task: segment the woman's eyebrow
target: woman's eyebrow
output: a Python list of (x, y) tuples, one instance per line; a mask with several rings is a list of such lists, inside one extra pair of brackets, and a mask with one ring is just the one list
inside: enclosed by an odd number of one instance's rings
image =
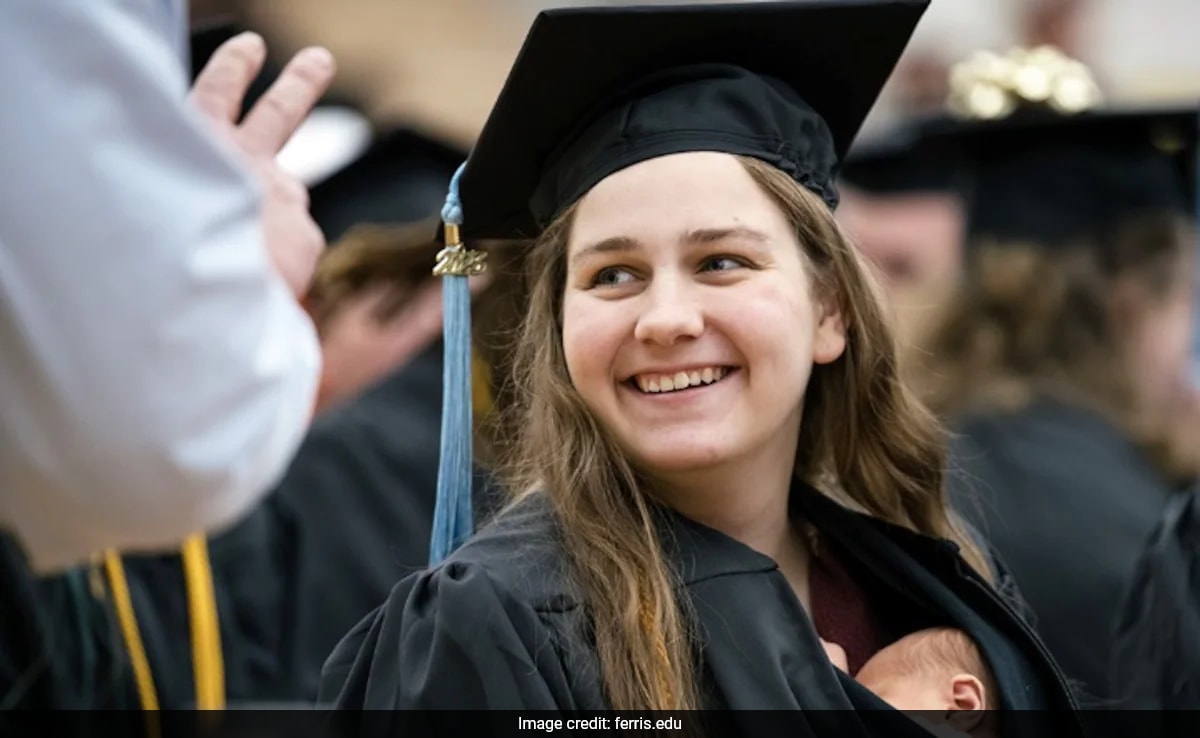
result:
[(723, 228), (707, 228), (688, 231), (683, 237), (683, 243), (698, 244), (712, 243), (734, 238), (758, 242), (765, 242), (770, 239), (767, 235), (759, 231), (743, 226)]
[(582, 248), (571, 257), (572, 264), (597, 254), (612, 253), (623, 253), (638, 250), (641, 246), (640, 242), (633, 238), (626, 236), (615, 236), (606, 238)]

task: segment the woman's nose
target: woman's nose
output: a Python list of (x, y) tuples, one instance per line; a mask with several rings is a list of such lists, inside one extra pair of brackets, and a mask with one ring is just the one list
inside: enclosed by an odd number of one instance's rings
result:
[(635, 338), (640, 341), (662, 345), (671, 345), (682, 339), (698, 337), (704, 330), (703, 312), (694, 288), (678, 277), (657, 278), (643, 294), (642, 310), (635, 328)]

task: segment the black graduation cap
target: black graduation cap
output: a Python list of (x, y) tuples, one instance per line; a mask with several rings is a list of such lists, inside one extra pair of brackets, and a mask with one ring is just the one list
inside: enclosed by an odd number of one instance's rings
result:
[(961, 124), (959, 130), (942, 133), (942, 140), (962, 153), (971, 171), (967, 193), (969, 238), (1018, 241), (1052, 247), (1089, 235), (1137, 214), (1151, 212), (1177, 212), (1191, 216), (1195, 211), (1197, 137), (1200, 132), (1200, 106), (1148, 109), (1098, 109), (1066, 116), (1043, 110), (1021, 111), (1004, 120)]
[(362, 155), (332, 175), (310, 188), (310, 211), (330, 243), (334, 243), (358, 224), (391, 224), (410, 223), (435, 216), (442, 206), (451, 177), (466, 155), (464, 151), (431, 139), (413, 130), (398, 128), (379, 136)]
[(928, 145), (927, 130), (945, 124), (945, 118), (912, 119), (896, 125), (869, 140), (859, 139), (852, 147), (840, 169), (839, 182), (869, 193), (880, 195), (895, 195), (937, 192), (957, 192), (962, 185), (963, 174), (960, 159), (939, 147)]
[(547, 221), (605, 176), (646, 158), (685, 151), (708, 150), (758, 157), (782, 168), (835, 207), (837, 198), (833, 181), (836, 169), (904, 49), (929, 0), (811, 0), (699, 5), (567, 8), (539, 13), (463, 172), (460, 187), (464, 238), (519, 238), (536, 236)]

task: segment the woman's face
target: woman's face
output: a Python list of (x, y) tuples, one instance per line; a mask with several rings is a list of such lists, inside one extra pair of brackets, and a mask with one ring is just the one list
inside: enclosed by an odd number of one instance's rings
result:
[(636, 164), (601, 181), (578, 204), (568, 240), (562, 341), (570, 378), (586, 404), (637, 465), (651, 474), (683, 472), (757, 458), (792, 458), (799, 431), (802, 399), (814, 364), (834, 361), (845, 348), (843, 320), (815, 298), (807, 260), (784, 214), (732, 155), (700, 152), (666, 156)]

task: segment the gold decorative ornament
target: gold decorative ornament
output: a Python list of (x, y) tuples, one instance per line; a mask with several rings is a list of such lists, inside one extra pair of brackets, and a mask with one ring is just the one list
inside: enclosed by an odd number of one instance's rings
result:
[(433, 271), (434, 276), (476, 276), (482, 274), (486, 271), (486, 253), (479, 250), (468, 249), (460, 244), (444, 247), (437, 255), (436, 265)]
[(459, 226), (454, 223), (445, 223), (444, 228), (444, 239), (447, 246), (439, 251), (436, 258), (436, 264), (433, 270), (434, 276), (476, 276), (482, 274), (486, 271), (486, 253), (482, 251), (469, 249), (464, 246), (461, 240)]
[(1007, 117), (1020, 108), (1046, 107), (1061, 114), (1076, 114), (1093, 108), (1103, 102), (1103, 96), (1091, 72), (1084, 64), (1067, 56), (1053, 46), (1041, 46), (1034, 48), (1015, 48), (1003, 55), (988, 51), (981, 51), (953, 67), (950, 74), (950, 92), (946, 110), (954, 117), (975, 120), (995, 120)]

